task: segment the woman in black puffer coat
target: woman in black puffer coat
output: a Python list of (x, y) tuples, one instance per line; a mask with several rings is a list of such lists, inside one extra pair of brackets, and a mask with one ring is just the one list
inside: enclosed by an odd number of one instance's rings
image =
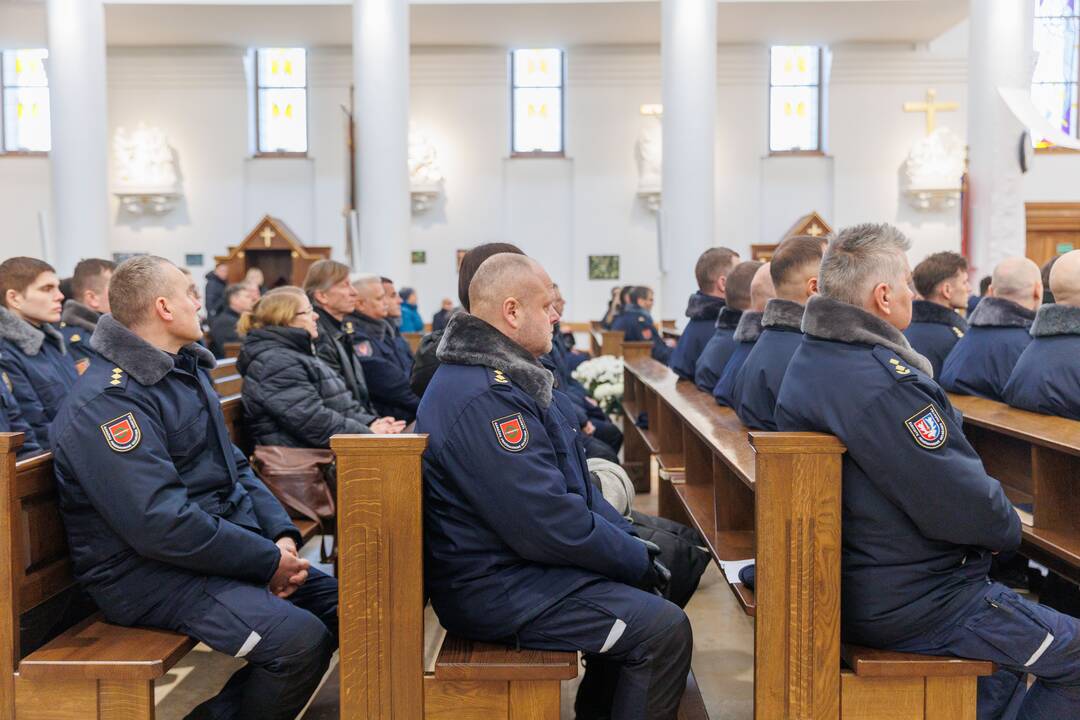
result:
[(243, 315), (237, 328), (245, 340), (237, 362), (237, 369), (244, 378), (242, 398), (247, 426), (255, 444), (307, 448), (328, 448), (331, 435), (345, 433), (400, 433), (405, 423), (389, 418), (379, 418), (363, 409), (348, 390), (343, 380), (315, 355), (312, 341), (317, 335), (316, 316), (306, 295), (298, 287), (286, 286), (270, 291), (257, 302), (252, 312)]

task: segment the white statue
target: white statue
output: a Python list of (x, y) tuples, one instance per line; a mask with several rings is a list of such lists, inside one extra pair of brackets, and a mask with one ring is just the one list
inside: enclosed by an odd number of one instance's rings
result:
[(116, 192), (124, 194), (174, 194), (178, 192), (178, 176), (173, 157), (173, 152), (163, 131), (140, 123), (131, 133), (122, 127), (117, 128), (114, 140), (114, 155), (116, 166)]
[(917, 209), (942, 209), (955, 207), (959, 198), (962, 180), (965, 169), (966, 153), (964, 143), (947, 127), (940, 127), (914, 144), (904, 165), (904, 173), (906, 181), (905, 193)]
[(660, 117), (655, 115), (645, 117), (637, 142), (637, 156), (639, 176), (639, 192), (652, 192), (659, 191), (662, 185), (662, 169), (663, 151), (662, 126)]
[(408, 161), (410, 184), (414, 187), (428, 187), (437, 185), (442, 182), (444, 178), (438, 160), (437, 150), (428, 136), (417, 128), (414, 123), (410, 123), (408, 143)]

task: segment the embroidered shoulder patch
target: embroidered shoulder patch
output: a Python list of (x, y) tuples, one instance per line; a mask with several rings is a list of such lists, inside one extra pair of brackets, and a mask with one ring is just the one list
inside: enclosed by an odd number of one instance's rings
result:
[(116, 452), (127, 452), (134, 449), (141, 440), (141, 431), (132, 413), (129, 412), (100, 426), (109, 446)]
[(75, 363), (77, 372), (80, 376), (83, 375), (88, 368), (90, 364), (90, 358), (82, 358)]
[(912, 416), (904, 423), (919, 446), (932, 450), (942, 447), (947, 440), (948, 434), (947, 426), (935, 406), (931, 404)]
[(526, 424), (520, 412), (491, 421), (498, 441), (505, 449), (511, 452), (519, 452), (527, 446), (529, 438)]
[(641, 329), (641, 333), (642, 337), (646, 340), (651, 340), (653, 336), (653, 332), (651, 328), (646, 327)]
[(365, 340), (354, 343), (354, 349), (357, 355), (361, 357), (368, 357), (372, 356), (373, 352), (370, 342)]

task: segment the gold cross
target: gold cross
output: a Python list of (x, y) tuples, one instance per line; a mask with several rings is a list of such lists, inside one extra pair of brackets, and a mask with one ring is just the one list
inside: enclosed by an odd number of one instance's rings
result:
[(267, 248), (271, 247), (271, 243), (272, 239), (277, 235), (270, 227), (266, 227), (259, 235), (264, 240), (264, 244)]
[(816, 238), (822, 235), (824, 231), (815, 221), (807, 231), (809, 235)]
[(926, 132), (927, 136), (931, 135), (935, 129), (935, 118), (937, 112), (944, 112), (955, 111), (959, 109), (959, 104), (954, 102), (940, 103), (935, 102), (936, 94), (936, 90), (932, 89), (927, 89), (927, 102), (905, 102), (903, 106), (904, 112), (918, 112), (926, 114)]

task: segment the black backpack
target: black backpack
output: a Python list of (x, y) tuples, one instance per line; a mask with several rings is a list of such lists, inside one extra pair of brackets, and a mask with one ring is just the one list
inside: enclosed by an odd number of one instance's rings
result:
[(710, 561), (710, 554), (701, 535), (694, 529), (675, 521), (638, 512), (632, 510), (631, 519), (635, 532), (643, 539), (655, 543), (661, 550), (658, 560), (672, 573), (667, 598), (681, 608), (685, 608), (696, 589)]

